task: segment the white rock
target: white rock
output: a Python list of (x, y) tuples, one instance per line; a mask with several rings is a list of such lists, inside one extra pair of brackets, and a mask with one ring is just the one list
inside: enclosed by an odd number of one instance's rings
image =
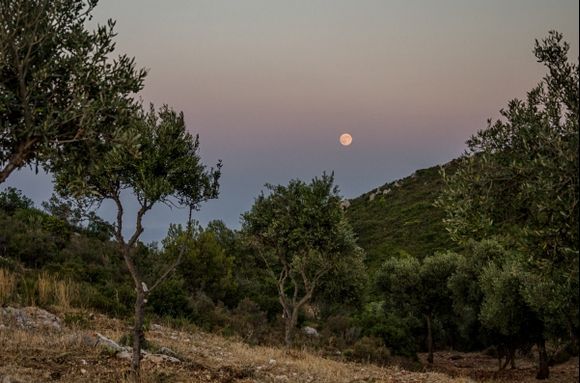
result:
[(131, 360), (132, 358), (132, 354), (128, 351), (124, 350), (117, 353), (116, 356), (118, 359)]
[(108, 338), (97, 332), (95, 335), (97, 339), (95, 346), (99, 346), (114, 352), (119, 352), (125, 350), (124, 348), (114, 341), (109, 338)]
[(174, 363), (182, 363), (180, 362), (182, 361), (177, 358), (171, 356), (160, 354), (147, 354), (144, 359), (152, 362), (158, 364), (165, 362)]
[(312, 337), (319, 337), (319, 333), (318, 332), (315, 328), (307, 326), (305, 327), (303, 327), (302, 330), (303, 331), (305, 335)]
[(157, 354), (167, 355), (168, 356), (176, 358), (178, 357), (177, 353), (171, 349), (167, 347), (162, 347), (158, 350)]

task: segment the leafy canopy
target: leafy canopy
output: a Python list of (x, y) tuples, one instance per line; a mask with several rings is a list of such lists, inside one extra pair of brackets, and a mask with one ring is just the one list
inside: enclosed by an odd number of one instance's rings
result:
[(116, 122), (136, 108), (131, 95), (142, 88), (145, 71), (136, 69), (134, 60), (125, 55), (111, 58), (114, 48), (114, 22), (109, 20), (107, 25), (99, 26), (92, 32), (86, 29), (97, 0), (0, 0), (0, 184), (13, 172), (28, 164), (44, 162), (62, 154), (68, 144), (80, 140), (92, 140), (112, 139), (126, 142), (128, 138), (123, 132), (123, 126)]

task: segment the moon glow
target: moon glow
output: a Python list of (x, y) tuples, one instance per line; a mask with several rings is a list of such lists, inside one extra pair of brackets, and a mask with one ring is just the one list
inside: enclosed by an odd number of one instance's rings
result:
[(350, 134), (346, 133), (345, 133), (340, 136), (339, 140), (342, 146), (349, 146), (352, 142), (352, 137)]

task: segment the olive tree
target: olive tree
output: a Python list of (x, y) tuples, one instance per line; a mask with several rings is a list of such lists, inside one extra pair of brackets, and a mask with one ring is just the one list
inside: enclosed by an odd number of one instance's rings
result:
[(433, 323), (435, 318), (443, 316), (451, 311), (452, 303), (447, 284), (449, 279), (455, 271), (457, 266), (457, 254), (449, 253), (440, 253), (427, 257), (422, 261), (409, 255), (389, 258), (385, 261), (377, 276), (377, 287), (384, 297), (386, 311), (392, 311), (402, 316), (424, 317), (426, 330), (426, 343), (428, 354), (428, 362), (433, 364)]
[[(55, 164), (55, 178), (57, 189), (61, 194), (71, 194), (96, 206), (107, 200), (112, 201), (117, 210), (113, 233), (134, 285), (136, 293), (132, 367), (138, 377), (140, 363), (140, 350), (143, 338), (144, 305), (149, 294), (163, 281), (167, 278), (180, 261), (179, 255), (155, 281), (144, 281), (136, 259), (138, 241), (144, 230), (143, 219), (146, 213), (159, 203), (185, 206), (195, 210), (201, 202), (217, 197), (221, 163), (217, 163), (217, 169), (207, 169), (202, 163), (198, 152), (199, 140), (186, 131), (183, 114), (178, 114), (165, 105), (158, 112), (152, 108), (147, 112), (143, 111), (135, 118), (127, 129), (133, 136), (139, 149), (136, 153), (134, 145), (123, 146), (107, 141), (93, 143), (77, 142), (68, 152), (66, 158)], [(129, 236), (125, 236), (124, 226), (126, 218), (124, 201), (122, 195), (124, 191), (130, 192), (137, 201), (139, 206), (135, 216), (135, 228)]]
[(30, 164), (45, 162), (62, 151), (69, 143), (81, 140), (96, 140), (109, 137), (118, 141), (128, 141), (122, 127), (114, 123), (121, 116), (137, 107), (131, 96), (142, 88), (145, 71), (136, 69), (134, 60), (124, 55), (114, 58), (114, 22), (109, 20), (107, 24), (90, 31), (85, 27), (98, 0), (0, 0), (0, 183), (4, 182), (12, 172)]
[(283, 309), (283, 316), (285, 320), (285, 344), (291, 347), (300, 309), (311, 300), (320, 287), (322, 278), (341, 263), (356, 263), (361, 259), (362, 253), (356, 242), (352, 231), (346, 220), (340, 204), (341, 200), (332, 175), (323, 174), (322, 177), (313, 179), (309, 184), (299, 180), (291, 180), (287, 186), (265, 185), (270, 192), (267, 196), (264, 192), (257, 198), (251, 210), (243, 215), (242, 233), (261, 259), (276, 283), (279, 301)]
[[(569, 46), (560, 34), (552, 31), (545, 39), (536, 42), (534, 52), (537, 59), (547, 67), (548, 72), (543, 81), (528, 93), (525, 101), (516, 99), (509, 102), (507, 109), (501, 111), (501, 118), (471, 137), (467, 142), (469, 150), (463, 157), (456, 173), (446, 178), (447, 186), (438, 202), (446, 212), (445, 224), (455, 240), (463, 244), (471, 238), (478, 240), (498, 235), (504, 245), (527, 255), (521, 259), (527, 271), (523, 296), (540, 316), (550, 333), (566, 331), (575, 343), (578, 332), (578, 285), (579, 253), (578, 244), (579, 188), (578, 125), (579, 113), (578, 64), (569, 62), (567, 57)], [(540, 367), (537, 377), (543, 379), (549, 375), (543, 338), (538, 341), (540, 352)]]

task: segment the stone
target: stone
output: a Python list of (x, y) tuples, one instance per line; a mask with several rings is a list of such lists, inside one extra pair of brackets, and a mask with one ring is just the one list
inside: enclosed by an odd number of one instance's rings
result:
[(97, 339), (97, 341), (94, 345), (105, 349), (106, 349), (113, 352), (119, 352), (125, 350), (125, 348), (124, 348), (114, 341), (109, 338), (108, 338), (97, 332), (95, 335)]
[(115, 355), (117, 359), (130, 360), (132, 359), (132, 355), (131, 352), (124, 350), (119, 352)]
[(160, 354), (172, 357), (177, 358), (179, 357), (177, 353), (171, 349), (167, 347), (161, 347), (157, 352), (157, 354)]
[(307, 326), (302, 328), (303, 333), (308, 336), (317, 338), (319, 337), (319, 333), (318, 332), (315, 328)]
[(175, 363), (181, 363), (181, 360), (175, 357), (170, 356), (162, 354), (146, 354), (143, 360), (147, 360), (157, 364), (160, 364), (164, 362)]
[(61, 331), (61, 321), (57, 316), (43, 309), (36, 307), (26, 307), (22, 308), (7, 307), (0, 309), (0, 317), (13, 321), (18, 327), (26, 329), (49, 329), (57, 331)]
[(22, 380), (15, 378), (9, 375), (3, 375), (5, 376), (0, 375), (1, 381), (1, 383), (24, 383)]

